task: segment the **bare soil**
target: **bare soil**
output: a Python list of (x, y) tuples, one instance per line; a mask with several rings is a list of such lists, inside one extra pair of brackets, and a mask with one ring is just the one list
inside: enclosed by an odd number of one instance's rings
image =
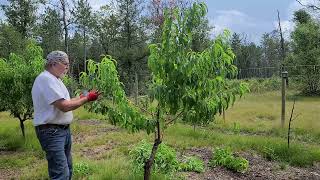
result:
[(192, 172), (184, 173), (187, 179), (198, 180), (219, 180), (223, 179), (242, 180), (285, 180), (289, 179), (300, 180), (320, 180), (320, 165), (316, 164), (310, 168), (300, 168), (288, 166), (284, 167), (277, 162), (267, 160), (259, 155), (252, 152), (241, 152), (236, 154), (245, 158), (249, 161), (249, 168), (247, 172), (243, 174), (241, 173), (233, 172), (223, 167), (218, 167), (212, 168), (208, 166), (208, 162), (212, 155), (210, 148), (191, 148), (182, 153), (185, 155), (192, 156), (197, 156), (202, 159), (205, 163), (206, 172), (202, 173), (196, 173)]

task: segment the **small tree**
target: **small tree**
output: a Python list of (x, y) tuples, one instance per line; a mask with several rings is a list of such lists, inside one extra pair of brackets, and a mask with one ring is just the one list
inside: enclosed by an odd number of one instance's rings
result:
[(26, 51), (23, 55), (11, 54), (8, 59), (0, 59), (0, 109), (4, 111), (9, 111), (12, 116), (19, 119), (20, 123), (20, 127), (22, 132), (23, 137), (25, 137), (24, 125), (24, 121), (32, 118), (33, 112), (33, 105), (32, 101), (31, 92), (32, 86), (36, 76), (43, 70), (43, 66), (42, 49), (34, 44), (35, 43), (30, 43), (27, 47)]
[(145, 130), (149, 133), (155, 131), (155, 135), (154, 144), (150, 156), (146, 161), (144, 167), (144, 179), (150, 179), (151, 171), (155, 156), (158, 148), (162, 141), (162, 136), (163, 129), (180, 117), (185, 122), (190, 122), (198, 124), (206, 124), (214, 120), (214, 116), (218, 113), (220, 113), (235, 101), (236, 95), (243, 95), (248, 89), (245, 84), (231, 84), (226, 81), (227, 77), (235, 77), (238, 69), (233, 64), (234, 55), (229, 45), (229, 32), (228, 32), (214, 40), (210, 47), (201, 52), (193, 52), (192, 47), (193, 27), (199, 25), (201, 17), (205, 16), (207, 11), (205, 3), (194, 3), (191, 8), (187, 9), (182, 14), (177, 8), (170, 13), (166, 11), (161, 44), (150, 44), (150, 54), (148, 62), (149, 67), (152, 73), (152, 81), (149, 96), (155, 107), (151, 108), (147, 114), (143, 115), (139, 109), (131, 104), (126, 98), (115, 67), (116, 62), (110, 57), (106, 57), (99, 63), (95, 64), (93, 60), (88, 62), (88, 73), (82, 73), (80, 80), (83, 86), (90, 88), (96, 88), (103, 92), (105, 98), (99, 102), (95, 102), (91, 109), (103, 114), (108, 115), (112, 123), (120, 125), (133, 131)]

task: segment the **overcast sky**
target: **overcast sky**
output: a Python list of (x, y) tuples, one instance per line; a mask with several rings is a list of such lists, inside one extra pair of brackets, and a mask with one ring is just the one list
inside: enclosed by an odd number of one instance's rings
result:
[[(244, 33), (247, 35), (249, 41), (260, 42), (261, 35), (266, 32), (270, 32), (276, 28), (277, 28), (277, 10), (279, 10), (283, 28), (286, 35), (288, 37), (291, 30), (293, 29), (294, 25), (292, 22), (292, 16), (294, 11), (303, 7), (294, 0), (204, 0), (208, 7), (208, 17), (211, 25), (215, 27), (212, 33), (214, 35), (223, 31), (223, 29), (227, 28), (233, 32), (236, 32), (241, 34)], [(90, 0), (93, 9), (98, 9), (102, 5), (106, 4), (110, 0)], [(302, 2), (312, 2), (316, 0), (302, 0)], [(0, 4), (6, 3), (6, 0), (0, 0)], [(3, 13), (0, 9), (0, 17), (3, 18)]]

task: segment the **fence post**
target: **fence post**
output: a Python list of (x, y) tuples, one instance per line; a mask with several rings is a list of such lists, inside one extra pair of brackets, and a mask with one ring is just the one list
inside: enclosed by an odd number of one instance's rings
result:
[(282, 104), (281, 119), (281, 127), (284, 128), (285, 118), (285, 109), (286, 93), (286, 80), (288, 77), (288, 72), (286, 71), (282, 71), (281, 75), (282, 73)]

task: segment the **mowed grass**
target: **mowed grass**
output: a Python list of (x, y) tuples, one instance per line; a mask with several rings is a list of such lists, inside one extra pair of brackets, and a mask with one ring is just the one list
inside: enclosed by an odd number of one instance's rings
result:
[[(258, 130), (261, 128), (262, 130), (276, 128), (280, 127), (281, 109), (281, 92), (273, 91), (265, 93), (261, 94), (248, 94), (243, 97), (234, 103), (235, 104), (226, 111), (226, 123), (231, 124), (235, 122), (241, 123), (243, 127), (253, 128)], [(287, 92), (286, 109), (286, 126), (290, 117), (293, 101), (294, 96), (296, 99), (294, 114), (297, 115), (299, 114), (298, 118), (294, 121), (294, 127), (298, 127), (302, 129), (315, 131), (315, 130), (319, 132), (320, 126), (320, 97), (306, 97), (294, 95), (296, 92)]]
[[(180, 152), (193, 147), (203, 147), (211, 149), (217, 147), (230, 147), (235, 151), (248, 151), (257, 153), (268, 159), (283, 162), (295, 166), (311, 166), (315, 162), (320, 162), (320, 124), (317, 117), (320, 101), (319, 97), (298, 97), (296, 104), (295, 114), (302, 113), (293, 123), (293, 137), (291, 148), (287, 150), (286, 129), (279, 128), (280, 124), (281, 100), (279, 92), (270, 92), (262, 94), (249, 94), (235, 103), (233, 107), (226, 111), (226, 121), (224, 122), (221, 116), (217, 116), (215, 123), (210, 124), (206, 127), (196, 127), (195, 132), (192, 126), (177, 123), (165, 130), (163, 142)], [(130, 162), (129, 153), (133, 146), (145, 138), (152, 143), (154, 134), (147, 135), (144, 131), (133, 134), (109, 124), (104, 120), (103, 116), (90, 113), (81, 108), (74, 112), (75, 119), (72, 128), (73, 135), (78, 139), (73, 143), (74, 179), (142, 179), (143, 174), (134, 172)], [(23, 140), (20, 130), (19, 121), (2, 112), (0, 116), (0, 169), (8, 169), (19, 173), (15, 176), (19, 179), (48, 179), (45, 156), (36, 137), (31, 121), (26, 121), (26, 140)], [(289, 117), (292, 105), (292, 91), (287, 104), (287, 121)], [(152, 179), (170, 179), (174, 178), (161, 174), (154, 174)], [(90, 119), (99, 119), (102, 123), (91, 124), (82, 122)], [(177, 176), (175, 180), (181, 178)]]
[(295, 95), (296, 93), (292, 91), (287, 92), (285, 128), (281, 130), (281, 94), (278, 90), (261, 94), (250, 94), (246, 95), (242, 98), (237, 100), (234, 105), (227, 110), (225, 114), (225, 120), (223, 120), (222, 116), (217, 116), (215, 123), (211, 124), (212, 129), (219, 128), (225, 130), (233, 130), (231, 131), (239, 130), (243, 132), (254, 133), (263, 133), (267, 135), (280, 136), (282, 137), (287, 136), (288, 125), (291, 113), (294, 98), (296, 101), (293, 117), (298, 117), (291, 123), (292, 133), (292, 138), (305, 142), (313, 142), (320, 145), (320, 97), (306, 97)]

